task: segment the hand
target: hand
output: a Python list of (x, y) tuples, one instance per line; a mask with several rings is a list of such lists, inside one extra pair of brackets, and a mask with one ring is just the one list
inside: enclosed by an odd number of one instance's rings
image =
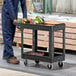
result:
[(16, 19), (14, 19), (13, 22), (18, 22), (18, 20)]

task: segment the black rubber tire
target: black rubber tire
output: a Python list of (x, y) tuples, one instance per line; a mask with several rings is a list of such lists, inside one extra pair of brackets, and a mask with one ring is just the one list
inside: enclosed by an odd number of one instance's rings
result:
[(47, 65), (48, 69), (52, 69), (52, 65), (49, 64)]
[(58, 62), (58, 65), (61, 69), (63, 66), (63, 62)]
[(27, 60), (25, 60), (24, 63), (25, 66), (27, 66)]
[(35, 60), (35, 63), (38, 64), (39, 64), (39, 60)]

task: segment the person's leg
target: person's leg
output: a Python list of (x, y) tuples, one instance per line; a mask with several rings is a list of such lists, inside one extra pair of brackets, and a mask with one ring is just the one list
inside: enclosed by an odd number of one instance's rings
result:
[(13, 23), (12, 21), (12, 27), (11, 25), (12, 29), (12, 44), (13, 42), (15, 33), (16, 27)]
[(14, 57), (13, 49), (12, 46), (15, 32), (15, 28), (16, 28), (14, 24), (13, 26), (13, 21), (11, 21), (8, 15), (2, 14), (2, 29), (3, 37), (4, 45), (3, 58), (5, 58), (6, 59), (8, 63), (19, 64), (19, 62), (16, 57)]
[[(12, 23), (10, 19), (11, 18), (6, 17), (8, 16), (3, 16), (2, 19), (2, 31), (3, 35), (4, 47), (3, 57), (9, 58), (14, 56), (12, 45), (13, 41), (12, 39), (14, 38), (12, 38), (13, 36), (12, 37), (13, 33), (12, 29), (13, 31), (12, 27)], [(15, 27), (14, 26), (14, 28), (15, 28)]]

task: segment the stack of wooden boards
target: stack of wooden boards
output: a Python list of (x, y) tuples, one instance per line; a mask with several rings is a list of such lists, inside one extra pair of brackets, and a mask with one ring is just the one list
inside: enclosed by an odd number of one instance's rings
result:
[[(76, 23), (66, 22), (52, 21), (45, 21), (48, 23), (54, 24), (65, 23), (66, 25), (66, 33), (65, 31), (66, 39), (66, 46), (65, 44), (66, 48), (67, 49), (72, 50), (76, 50)], [(48, 49), (48, 45), (49, 37), (48, 39), (49, 34), (48, 31), (40, 31), (39, 29), (38, 34), (38, 47), (44, 47)], [(54, 47), (57, 48), (61, 48), (62, 50), (62, 31), (58, 31), (54, 33)], [(24, 44), (28, 45), (32, 45), (32, 30), (28, 29), (24, 29)], [(15, 35), (14, 42), (18, 43), (16, 44), (21, 44), (21, 31), (18, 29), (16, 29), (16, 34)]]

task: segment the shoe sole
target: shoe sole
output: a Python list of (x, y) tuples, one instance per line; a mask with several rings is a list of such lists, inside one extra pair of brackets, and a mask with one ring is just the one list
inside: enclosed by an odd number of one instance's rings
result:
[(15, 64), (19, 64), (20, 62), (13, 63), (8, 60), (7, 59), (7, 63)]

